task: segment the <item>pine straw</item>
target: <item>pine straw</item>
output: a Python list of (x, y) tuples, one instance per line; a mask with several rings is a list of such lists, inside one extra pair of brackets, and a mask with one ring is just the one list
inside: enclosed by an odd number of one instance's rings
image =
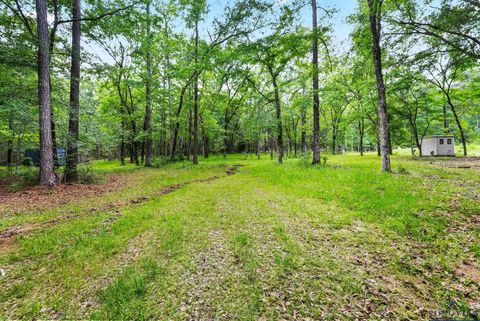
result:
[(96, 196), (100, 196), (124, 188), (134, 177), (133, 175), (126, 174), (122, 175), (113, 175), (109, 176), (107, 182), (103, 184), (62, 184), (51, 188), (39, 187), (34, 187), (16, 192), (10, 192), (4, 189), (0, 189), (0, 216), (6, 216), (28, 211), (34, 211), (43, 210), (86, 199)]

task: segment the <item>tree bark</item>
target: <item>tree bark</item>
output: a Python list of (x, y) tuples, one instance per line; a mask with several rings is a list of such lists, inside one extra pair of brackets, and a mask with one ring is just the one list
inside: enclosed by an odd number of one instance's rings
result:
[(379, 128), (377, 128), (376, 131), (376, 144), (377, 148), (376, 146), (377, 156), (380, 157), (381, 155), (381, 148), (380, 143), (381, 145), (380, 141)]
[(227, 110), (225, 111), (224, 122), (224, 137), (223, 156), (225, 160), (227, 156), (228, 144), (228, 123)]
[(179, 117), (183, 108), (185, 94), (188, 87), (190, 83), (188, 81), (181, 90), (178, 106), (175, 117), (176, 117), (175, 123), (172, 136), (171, 138), (170, 155), (170, 159), (173, 160), (175, 159), (177, 143), (179, 131), (180, 124)]
[(198, 67), (198, 56), (199, 38), (198, 21), (198, 17), (195, 23), (195, 58), (194, 56), (195, 62), (195, 68), (194, 91), (194, 97), (193, 134), (193, 157), (192, 161), (194, 165), (198, 165), (198, 158), (199, 146), (198, 133), (199, 103), (199, 95), (198, 90), (199, 92), (198, 84), (199, 80)]
[[(56, 36), (58, 28), (59, 12), (59, 5), (57, 0), (52, 0), (53, 8), (53, 25), (50, 32), (49, 37), (49, 65), (51, 68), (51, 63), (54, 50), (55, 46)], [(51, 75), (49, 72), (50, 100), (51, 117), (50, 115), (51, 122), (52, 142), (52, 148), (54, 168), (59, 166), (57, 154), (56, 131), (56, 127), (53, 108), (52, 99), (52, 86)]]
[(78, 148), (79, 126), (79, 109), (80, 85), (81, 37), (81, 5), (80, 0), (72, 0), (72, 42), (70, 82), (70, 101), (69, 124), (69, 129), (67, 139), (67, 158), (65, 174), (66, 181), (69, 182), (78, 181), (78, 176), (77, 168), (78, 162)]
[(121, 139), (120, 146), (120, 158), (121, 166), (125, 166), (125, 137), (124, 133), (125, 129), (125, 122), (123, 118), (124, 117), (123, 108), (122, 106), (121, 119), (122, 117), (121, 124), (121, 133), (122, 131), (120, 138)]
[(359, 144), (360, 155), (363, 156), (364, 154), (364, 135), (365, 129), (364, 120), (362, 117), (361, 120), (358, 121), (358, 126), (360, 139)]
[(449, 132), (449, 127), (447, 117), (447, 111), (445, 103), (443, 106), (443, 124), (444, 132), (447, 133)]
[(320, 110), (319, 93), (319, 78), (318, 55), (318, 33), (317, 10), (317, 5), (316, 0), (311, 0), (312, 10), (312, 26), (313, 31), (312, 54), (313, 76), (313, 159), (312, 164), (320, 164), (320, 115), (319, 108)]
[(273, 153), (274, 147), (272, 134), (269, 134), (269, 144), (270, 148), (269, 146), (270, 154), (270, 159), (273, 160)]
[(190, 160), (190, 155), (193, 148), (192, 147), (193, 124), (192, 106), (189, 103), (189, 115), (188, 119), (187, 138), (187, 144), (186, 157), (189, 162)]
[(152, 70), (151, 47), (151, 26), (150, 5), (150, 1), (148, 1), (146, 6), (147, 24), (146, 28), (147, 36), (146, 63), (146, 106), (144, 124), (144, 130), (146, 135), (145, 144), (145, 167), (151, 167), (153, 155), (152, 154), (152, 130), (151, 126), (152, 108)]
[(38, 49), (37, 47), (38, 73), (38, 88), (39, 110), (40, 153), (40, 186), (53, 186), (58, 182), (54, 170), (53, 149), (51, 120), (50, 87), (49, 77), (50, 73), (49, 62), (49, 47), (47, 13), (46, 0), (36, 0), (37, 25)]
[(451, 99), (449, 93), (447, 96), (447, 101), (450, 107), (453, 114), (458, 128), (460, 132), (463, 149), (463, 152), (464, 156), (467, 156), (467, 151), (466, 140), (463, 127), (461, 124), (460, 120), (457, 113), (454, 105)]
[(381, 9), (382, 1), (372, 0), (367, 0), (370, 12), (370, 26), (372, 37), (372, 52), (376, 76), (378, 100), (378, 109), (380, 133), (381, 169), (383, 171), (391, 171), (390, 157), (389, 144), (387, 104), (385, 87), (382, 68), (382, 56), (380, 44), (381, 24)]
[(305, 154), (307, 149), (306, 134), (305, 125), (306, 127), (306, 110), (304, 109), (302, 109), (301, 118), (301, 127), (302, 125), (301, 134), (301, 150), (302, 154)]
[(10, 138), (7, 143), (7, 167), (10, 169), (12, 167), (13, 163), (13, 142)]
[(257, 137), (257, 159), (260, 160), (261, 158), (261, 138), (259, 134)]
[(272, 72), (274, 71), (270, 69), (270, 73), (271, 73), (274, 90), (274, 91), (276, 114), (277, 133), (278, 163), (281, 164), (283, 163), (283, 129), (281, 111), (281, 104), (278, 85), (276, 75)]
[(208, 137), (205, 126), (204, 121), (204, 120), (201, 114), (200, 113), (199, 118), (201, 124), (202, 134), (202, 149), (204, 159), (209, 157), (209, 148), (208, 144), (209, 142)]
[(337, 132), (335, 123), (333, 123), (332, 126), (332, 154), (335, 155), (336, 155), (337, 141)]
[(130, 106), (129, 108), (127, 103), (126, 107), (127, 111), (129, 114), (130, 121), (132, 129), (131, 136), (130, 134), (131, 150), (131, 162), (137, 164), (135, 165), (140, 165), (139, 163), (138, 150), (137, 129), (137, 124), (135, 119), (134, 118), (135, 110), (134, 99), (131, 90), (131, 88), (127, 85), (128, 92), (130, 100)]

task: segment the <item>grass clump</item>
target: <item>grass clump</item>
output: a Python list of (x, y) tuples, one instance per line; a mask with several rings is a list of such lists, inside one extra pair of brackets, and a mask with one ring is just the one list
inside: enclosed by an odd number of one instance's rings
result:
[(126, 269), (123, 273), (114, 283), (110, 285), (100, 293), (100, 299), (103, 304), (103, 309), (92, 314), (92, 318), (101, 320), (105, 319), (112, 320), (121, 320), (142, 319), (147, 318), (145, 309), (141, 309), (141, 300), (146, 296), (150, 283), (155, 280), (160, 271), (159, 265), (153, 259), (143, 259), (139, 266)]
[(254, 250), (254, 246), (252, 237), (246, 232), (241, 232), (234, 237), (232, 241), (232, 245), (234, 254), (237, 260), (244, 268), (247, 273), (249, 279), (254, 280), (257, 276), (257, 272), (258, 262)]
[(408, 170), (402, 165), (399, 165), (398, 169), (397, 170), (398, 174), (404, 175), (409, 174)]

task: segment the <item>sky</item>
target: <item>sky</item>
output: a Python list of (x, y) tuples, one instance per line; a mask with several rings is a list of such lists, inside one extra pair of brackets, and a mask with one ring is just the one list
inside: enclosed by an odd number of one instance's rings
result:
[[(353, 29), (353, 25), (348, 25), (345, 20), (350, 14), (354, 13), (357, 7), (358, 0), (317, 0), (317, 5), (320, 7), (331, 9), (333, 8), (337, 10), (333, 17), (327, 22), (332, 25), (334, 39), (336, 43), (338, 43), (341, 48), (347, 49), (349, 45), (349, 35)], [(209, 17), (221, 16), (226, 5), (233, 2), (233, 0), (207, 0), (209, 7)], [(311, 10), (309, 5), (301, 13), (301, 18), (304, 24), (307, 28), (311, 28)], [(278, 5), (287, 4), (292, 2), (292, 0), (275, 0)], [(321, 11), (319, 10), (318, 14), (320, 15)]]
[[(335, 44), (335, 48), (341, 52), (347, 51), (350, 47), (349, 36), (353, 29), (353, 26), (346, 23), (346, 19), (350, 14), (354, 13), (357, 7), (358, 0), (317, 0), (317, 6), (330, 9), (336, 9), (336, 11), (331, 18), (321, 17), (322, 11), (319, 9), (319, 23), (331, 25), (333, 32), (333, 43)], [(227, 5), (232, 3), (236, 0), (207, 0), (209, 9), (208, 16), (205, 21), (208, 26), (208, 21), (212, 21), (216, 17), (220, 17), (223, 15), (224, 9)], [(85, 44), (88, 51), (96, 55), (104, 62), (112, 64), (113, 61), (97, 44), (91, 43)], [(306, 6), (300, 13), (302, 22), (307, 28), (311, 29), (311, 10), (310, 6)], [(275, 0), (277, 5), (287, 4), (293, 1), (291, 0)], [(320, 19), (327, 19), (327, 21), (320, 21)], [(202, 27), (209, 28), (206, 25)]]

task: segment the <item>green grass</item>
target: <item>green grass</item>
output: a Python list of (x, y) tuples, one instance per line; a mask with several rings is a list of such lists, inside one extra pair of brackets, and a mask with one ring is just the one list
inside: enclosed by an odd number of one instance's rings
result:
[[(459, 266), (479, 267), (478, 196), (480, 182), (478, 169), (446, 168), (404, 157), (393, 157), (394, 174), (379, 173), (379, 159), (373, 155), (329, 156), (326, 166), (312, 166), (300, 159), (289, 159), (281, 166), (265, 157), (259, 161), (249, 155), (231, 155), (226, 160), (215, 156), (194, 167), (186, 162), (170, 163), (158, 168), (146, 169), (132, 165), (122, 167), (116, 162), (99, 161), (88, 165), (96, 173), (104, 175), (131, 175), (129, 183), (118, 191), (54, 208), (32, 212), (26, 211), (3, 217), (0, 223), (1, 231), (16, 225), (40, 223), (69, 215), (53, 226), (17, 236), (0, 255), (0, 266), (8, 274), (0, 280), (0, 314), (3, 319), (93, 319), (97, 320), (196, 319), (249, 320), (306, 319), (344, 320), (359, 319), (423, 319), (428, 317), (428, 311), (439, 307), (449, 295), (467, 304), (478, 302), (480, 295), (474, 273), (459, 270)], [(242, 164), (236, 175), (226, 176), (224, 168), (229, 164)], [(176, 183), (182, 187), (161, 196), (158, 191)], [(139, 197), (145, 198), (141, 203), (131, 202)]]

